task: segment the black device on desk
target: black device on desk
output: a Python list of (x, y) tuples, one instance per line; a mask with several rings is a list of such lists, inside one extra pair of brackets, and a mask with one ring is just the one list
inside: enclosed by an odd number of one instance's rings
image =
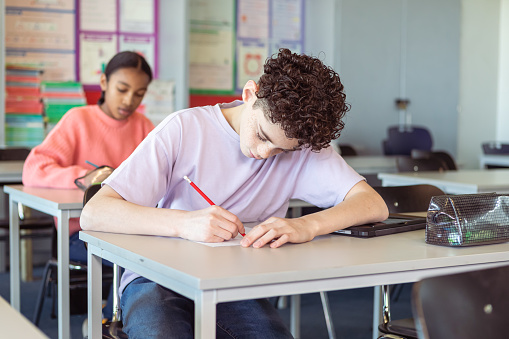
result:
[(426, 218), (422, 217), (411, 216), (394, 214), (390, 214), (388, 219), (382, 222), (368, 223), (368, 224), (353, 226), (333, 232), (334, 234), (338, 234), (362, 238), (367, 238), (398, 233), (422, 229), (425, 229), (426, 225)]

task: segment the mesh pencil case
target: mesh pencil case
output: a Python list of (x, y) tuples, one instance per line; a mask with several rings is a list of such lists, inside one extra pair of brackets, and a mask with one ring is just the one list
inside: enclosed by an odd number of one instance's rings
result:
[(431, 199), (427, 215), (427, 222), (425, 239), (426, 243), (440, 245), (457, 247), (497, 243), (509, 241), (509, 196), (495, 193), (488, 193), (484, 194), (446, 195), (435, 196)]

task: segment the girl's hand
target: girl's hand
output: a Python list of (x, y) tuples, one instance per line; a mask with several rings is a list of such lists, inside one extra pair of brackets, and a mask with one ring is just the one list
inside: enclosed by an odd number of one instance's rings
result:
[(245, 233), (244, 227), (236, 215), (217, 205), (214, 205), (201, 210), (186, 212), (181, 225), (179, 228), (179, 237), (195, 241), (208, 242), (220, 242), (231, 239), (236, 237), (239, 232)]
[(300, 243), (307, 242), (313, 239), (315, 235), (310, 225), (300, 218), (287, 219), (283, 218), (271, 217), (262, 223), (254, 227), (241, 241), (241, 246), (246, 247), (252, 246), (255, 248), (260, 248), (269, 242), (271, 248), (276, 248), (288, 242), (295, 243)]

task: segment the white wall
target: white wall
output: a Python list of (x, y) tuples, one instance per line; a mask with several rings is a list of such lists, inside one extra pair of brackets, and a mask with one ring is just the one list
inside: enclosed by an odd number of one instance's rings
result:
[(509, 0), (501, 0), (500, 20), (499, 51), (499, 77), (497, 117), (497, 131), (496, 135), (498, 141), (509, 142)]
[(500, 0), (462, 0), (461, 14), (460, 67), (460, 93), (459, 97), (458, 134), (457, 143), (458, 147), (457, 162), (461, 164), (466, 168), (478, 168), (482, 142), (495, 139), (496, 135), (499, 68), (498, 64), (499, 58)]
[[(347, 100), (353, 105), (346, 121), (347, 125), (339, 142), (352, 143), (366, 153), (381, 153), (380, 144), (385, 135), (387, 125), (398, 123), (398, 113), (394, 106), (394, 99), (401, 93), (405, 93), (411, 101), (409, 108), (412, 114), (414, 123), (427, 126), (432, 130), (435, 141), (434, 148), (449, 150), (463, 168), (478, 168), (482, 142), (493, 140), (509, 142), (509, 40), (509, 0), (318, 0), (311, 10), (308, 0), (306, 36), (306, 51), (316, 55), (322, 50), (327, 51), (325, 61), (339, 72), (346, 88)], [(406, 55), (401, 54), (402, 13), (403, 2), (407, 1), (408, 21)], [(400, 77), (402, 71), (406, 73), (403, 90)], [(406, 67), (400, 67), (403, 55), (406, 59)], [(327, 57), (332, 54), (334, 62)]]
[(341, 0), (305, 0), (305, 16), (304, 53), (310, 55), (317, 56), (326, 64), (334, 68), (338, 71), (335, 61), (335, 57), (336, 41), (334, 37), (336, 26), (335, 8), (338, 6), (335, 2), (341, 2)]
[(159, 3), (159, 51), (158, 55), (159, 63), (158, 67), (159, 71), (159, 78), (165, 80), (171, 80), (175, 81), (175, 111), (189, 107), (189, 91), (188, 78), (189, 70), (188, 45), (189, 26), (188, 28), (189, 9), (188, 0), (174, 0), (170, 1), (162, 0)]
[[(346, 119), (346, 127), (338, 142), (351, 143), (363, 154), (381, 154), (387, 127), (398, 124), (399, 113), (395, 105), (395, 99), (404, 96), (412, 101), (408, 109), (414, 124), (428, 127), (432, 131), (435, 149), (446, 150), (456, 156), (457, 114), (459, 82), (460, 0), (322, 0), (317, 2), (322, 12), (320, 25), (315, 26), (308, 21), (308, 36), (321, 37), (309, 48), (316, 55), (317, 51), (334, 46), (334, 68), (338, 71), (345, 86), (348, 102), (353, 106)], [(331, 34), (324, 34), (327, 30), (333, 29), (332, 42), (326, 42)], [(335, 13), (333, 23), (330, 23), (330, 13)]]

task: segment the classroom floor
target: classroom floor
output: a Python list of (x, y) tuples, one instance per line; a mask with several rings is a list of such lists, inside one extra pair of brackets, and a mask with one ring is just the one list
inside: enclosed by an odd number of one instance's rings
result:
[[(337, 338), (360, 339), (371, 339), (372, 326), (373, 288), (360, 288), (349, 290), (328, 292), (330, 305)], [(321, 304), (319, 293), (304, 294), (301, 299), (301, 339), (307, 339), (328, 338), (327, 330)], [(21, 311), (28, 319), (32, 319), (35, 303), (40, 285), (40, 281), (44, 266), (38, 266), (34, 268), (35, 281), (22, 283), (21, 290)], [(411, 316), (410, 299), (411, 284), (404, 284), (397, 300), (392, 301), (391, 305), (392, 317), (396, 319)], [(51, 319), (51, 300), (47, 297), (41, 314), (40, 329), (51, 338), (58, 338), (57, 319)], [(82, 339), (82, 324), (87, 315), (71, 315), (71, 335), (73, 339)], [(9, 273), (0, 273), (0, 294), (4, 299), (9, 300)], [(278, 311), (289, 327), (290, 321), (290, 311), (288, 307)], [(276, 298), (270, 298), (275, 302)]]

